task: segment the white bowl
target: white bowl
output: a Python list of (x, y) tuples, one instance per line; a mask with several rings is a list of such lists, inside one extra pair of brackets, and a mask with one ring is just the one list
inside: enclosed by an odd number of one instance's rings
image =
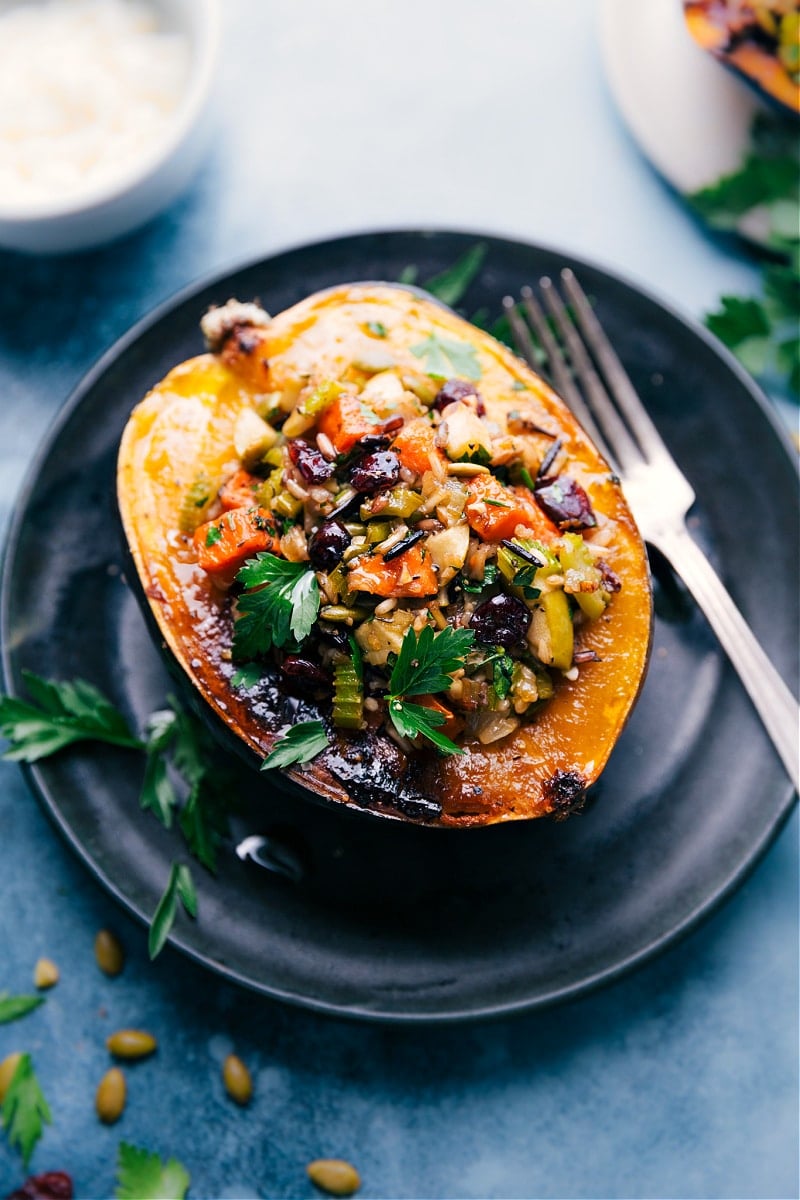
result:
[(196, 170), (207, 141), (208, 124), (204, 119), (209, 104), (219, 43), (220, 0), (150, 0), (161, 15), (164, 28), (187, 34), (190, 46), (190, 69), (185, 93), (170, 122), (167, 136), (159, 141), (151, 153), (136, 159), (112, 184), (106, 183), (66, 202), (32, 207), (6, 205), (0, 196), (0, 245), (20, 251), (47, 254), (80, 250), (108, 242), (144, 224), (171, 203), (185, 187)]

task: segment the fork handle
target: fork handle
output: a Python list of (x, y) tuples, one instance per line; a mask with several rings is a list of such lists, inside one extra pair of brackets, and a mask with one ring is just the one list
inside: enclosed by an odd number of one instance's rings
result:
[(702, 551), (685, 528), (673, 531), (660, 530), (653, 543), (664, 555), (684, 582), (703, 612), (740, 678), (786, 769), (796, 791), (800, 790), (800, 715), (797, 702), (758, 642), (717, 574)]

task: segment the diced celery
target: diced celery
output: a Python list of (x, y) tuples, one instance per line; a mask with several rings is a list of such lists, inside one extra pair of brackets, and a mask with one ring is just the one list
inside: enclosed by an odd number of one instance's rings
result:
[(352, 657), (346, 656), (334, 665), (334, 686), (332, 716), (334, 724), (338, 727), (353, 730), (361, 729), (363, 724), (363, 687), (359, 673)]

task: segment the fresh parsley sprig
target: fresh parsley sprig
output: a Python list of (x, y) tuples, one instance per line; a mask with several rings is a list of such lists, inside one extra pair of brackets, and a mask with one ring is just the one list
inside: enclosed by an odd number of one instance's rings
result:
[(409, 701), (407, 697), (438, 693), (450, 687), (453, 673), (464, 667), (466, 657), (472, 647), (474, 636), (472, 631), (448, 626), (436, 634), (431, 626), (426, 625), (418, 634), (412, 629), (407, 630), (389, 680), (388, 710), (391, 721), (401, 736), (412, 738), (422, 735), (444, 753), (464, 753), (453, 742), (437, 730), (447, 722), (443, 713)]
[(12, 743), (2, 757), (12, 761), (35, 762), (81, 740), (93, 740), (131, 749), (141, 749), (144, 745), (131, 731), (125, 719), (100, 690), (83, 679), (59, 682), (46, 680), (27, 670), (21, 673), (33, 703), (7, 695), (0, 696), (0, 735)]
[(5, 1094), (2, 1106), (2, 1122), (11, 1146), (21, 1152), (24, 1166), (27, 1167), (34, 1148), (42, 1135), (45, 1124), (50, 1124), (52, 1120), (51, 1112), (34, 1071), (30, 1053), (22, 1053)]
[(289, 562), (268, 552), (260, 552), (237, 573), (237, 579), (245, 588), (238, 601), (238, 615), (234, 629), (233, 655), (238, 660), (252, 659), (270, 650), (272, 646), (283, 647), (293, 641), (300, 643), (308, 636), (316, 620), (320, 604), (320, 595), (314, 572), (306, 564)]
[(800, 172), (797, 155), (797, 131), (794, 124), (765, 113), (757, 116), (751, 132), (751, 145), (740, 168), (688, 197), (693, 209), (714, 229), (748, 233), (767, 227), (766, 245), (775, 257), (762, 265), (762, 295), (745, 297), (722, 295), (718, 309), (706, 315), (707, 328), (733, 351), (748, 371), (768, 382), (783, 379), (796, 398), (800, 399), (800, 252)]
[(163, 1163), (158, 1154), (150, 1152), (146, 1149), (122, 1142), (118, 1148), (116, 1200), (184, 1200), (190, 1184), (190, 1175), (183, 1165), (173, 1157)]
[(196, 890), (189, 866), (173, 862), (167, 885), (155, 911), (151, 924), (148, 941), (148, 948), (150, 959), (155, 959), (163, 948), (177, 916), (177, 905), (179, 900), (190, 917), (196, 919), (198, 910)]
[(5, 1024), (23, 1017), (44, 1003), (45, 997), (38, 995), (10, 995), (5, 991), (0, 993), (0, 1024)]
[(262, 764), (261, 770), (287, 767), (293, 764), (306, 762), (313, 758), (328, 746), (329, 741), (321, 720), (310, 720), (294, 724), (275, 744), (271, 752)]

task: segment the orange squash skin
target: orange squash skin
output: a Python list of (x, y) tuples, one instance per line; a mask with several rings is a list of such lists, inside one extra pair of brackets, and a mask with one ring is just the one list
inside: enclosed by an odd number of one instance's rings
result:
[[(614, 475), (556, 394), (505, 347), (432, 300), (397, 286), (364, 284), (341, 286), (312, 296), (278, 316), (257, 335), (218, 354), (201, 355), (174, 368), (134, 410), (123, 435), (118, 462), (118, 501), (123, 527), (143, 600), (173, 663), (234, 746), (256, 769), (269, 751), (286, 716), (231, 684), (232, 613), (230, 599), (198, 565), (191, 531), (180, 531), (179, 516), (187, 491), (202, 472), (213, 492), (241, 466), (233, 443), (236, 417), (270, 391), (297, 389), (298, 378), (336, 379), (359, 352), (367, 322), (381, 323), (388, 332), (380, 344), (401, 365), (420, 373), (420, 360), (409, 350), (435, 332), (472, 343), (481, 366), (480, 390), (490, 419), (504, 421), (510, 411), (524, 409), (532, 423), (564, 439), (571, 476), (587, 491), (600, 526), (610, 532), (607, 561), (623, 585), (602, 617), (576, 628), (576, 649), (595, 651), (598, 660), (582, 664), (576, 679), (559, 678), (555, 693), (530, 723), (491, 746), (467, 740), (464, 755), (443, 758), (434, 753), (408, 756), (381, 734), (389, 755), (412, 774), (417, 790), (436, 801), (438, 816), (425, 816), (426, 824), (462, 827), (566, 813), (581, 802), (584, 789), (597, 779), (621, 733), (642, 683), (649, 653), (652, 618), (651, 590), (645, 549)], [(284, 773), (312, 799), (364, 809), (326, 765), (324, 756)], [(385, 804), (371, 806), (385, 816), (420, 819)], [(334, 749), (346, 745), (345, 734), (334, 735)]]

